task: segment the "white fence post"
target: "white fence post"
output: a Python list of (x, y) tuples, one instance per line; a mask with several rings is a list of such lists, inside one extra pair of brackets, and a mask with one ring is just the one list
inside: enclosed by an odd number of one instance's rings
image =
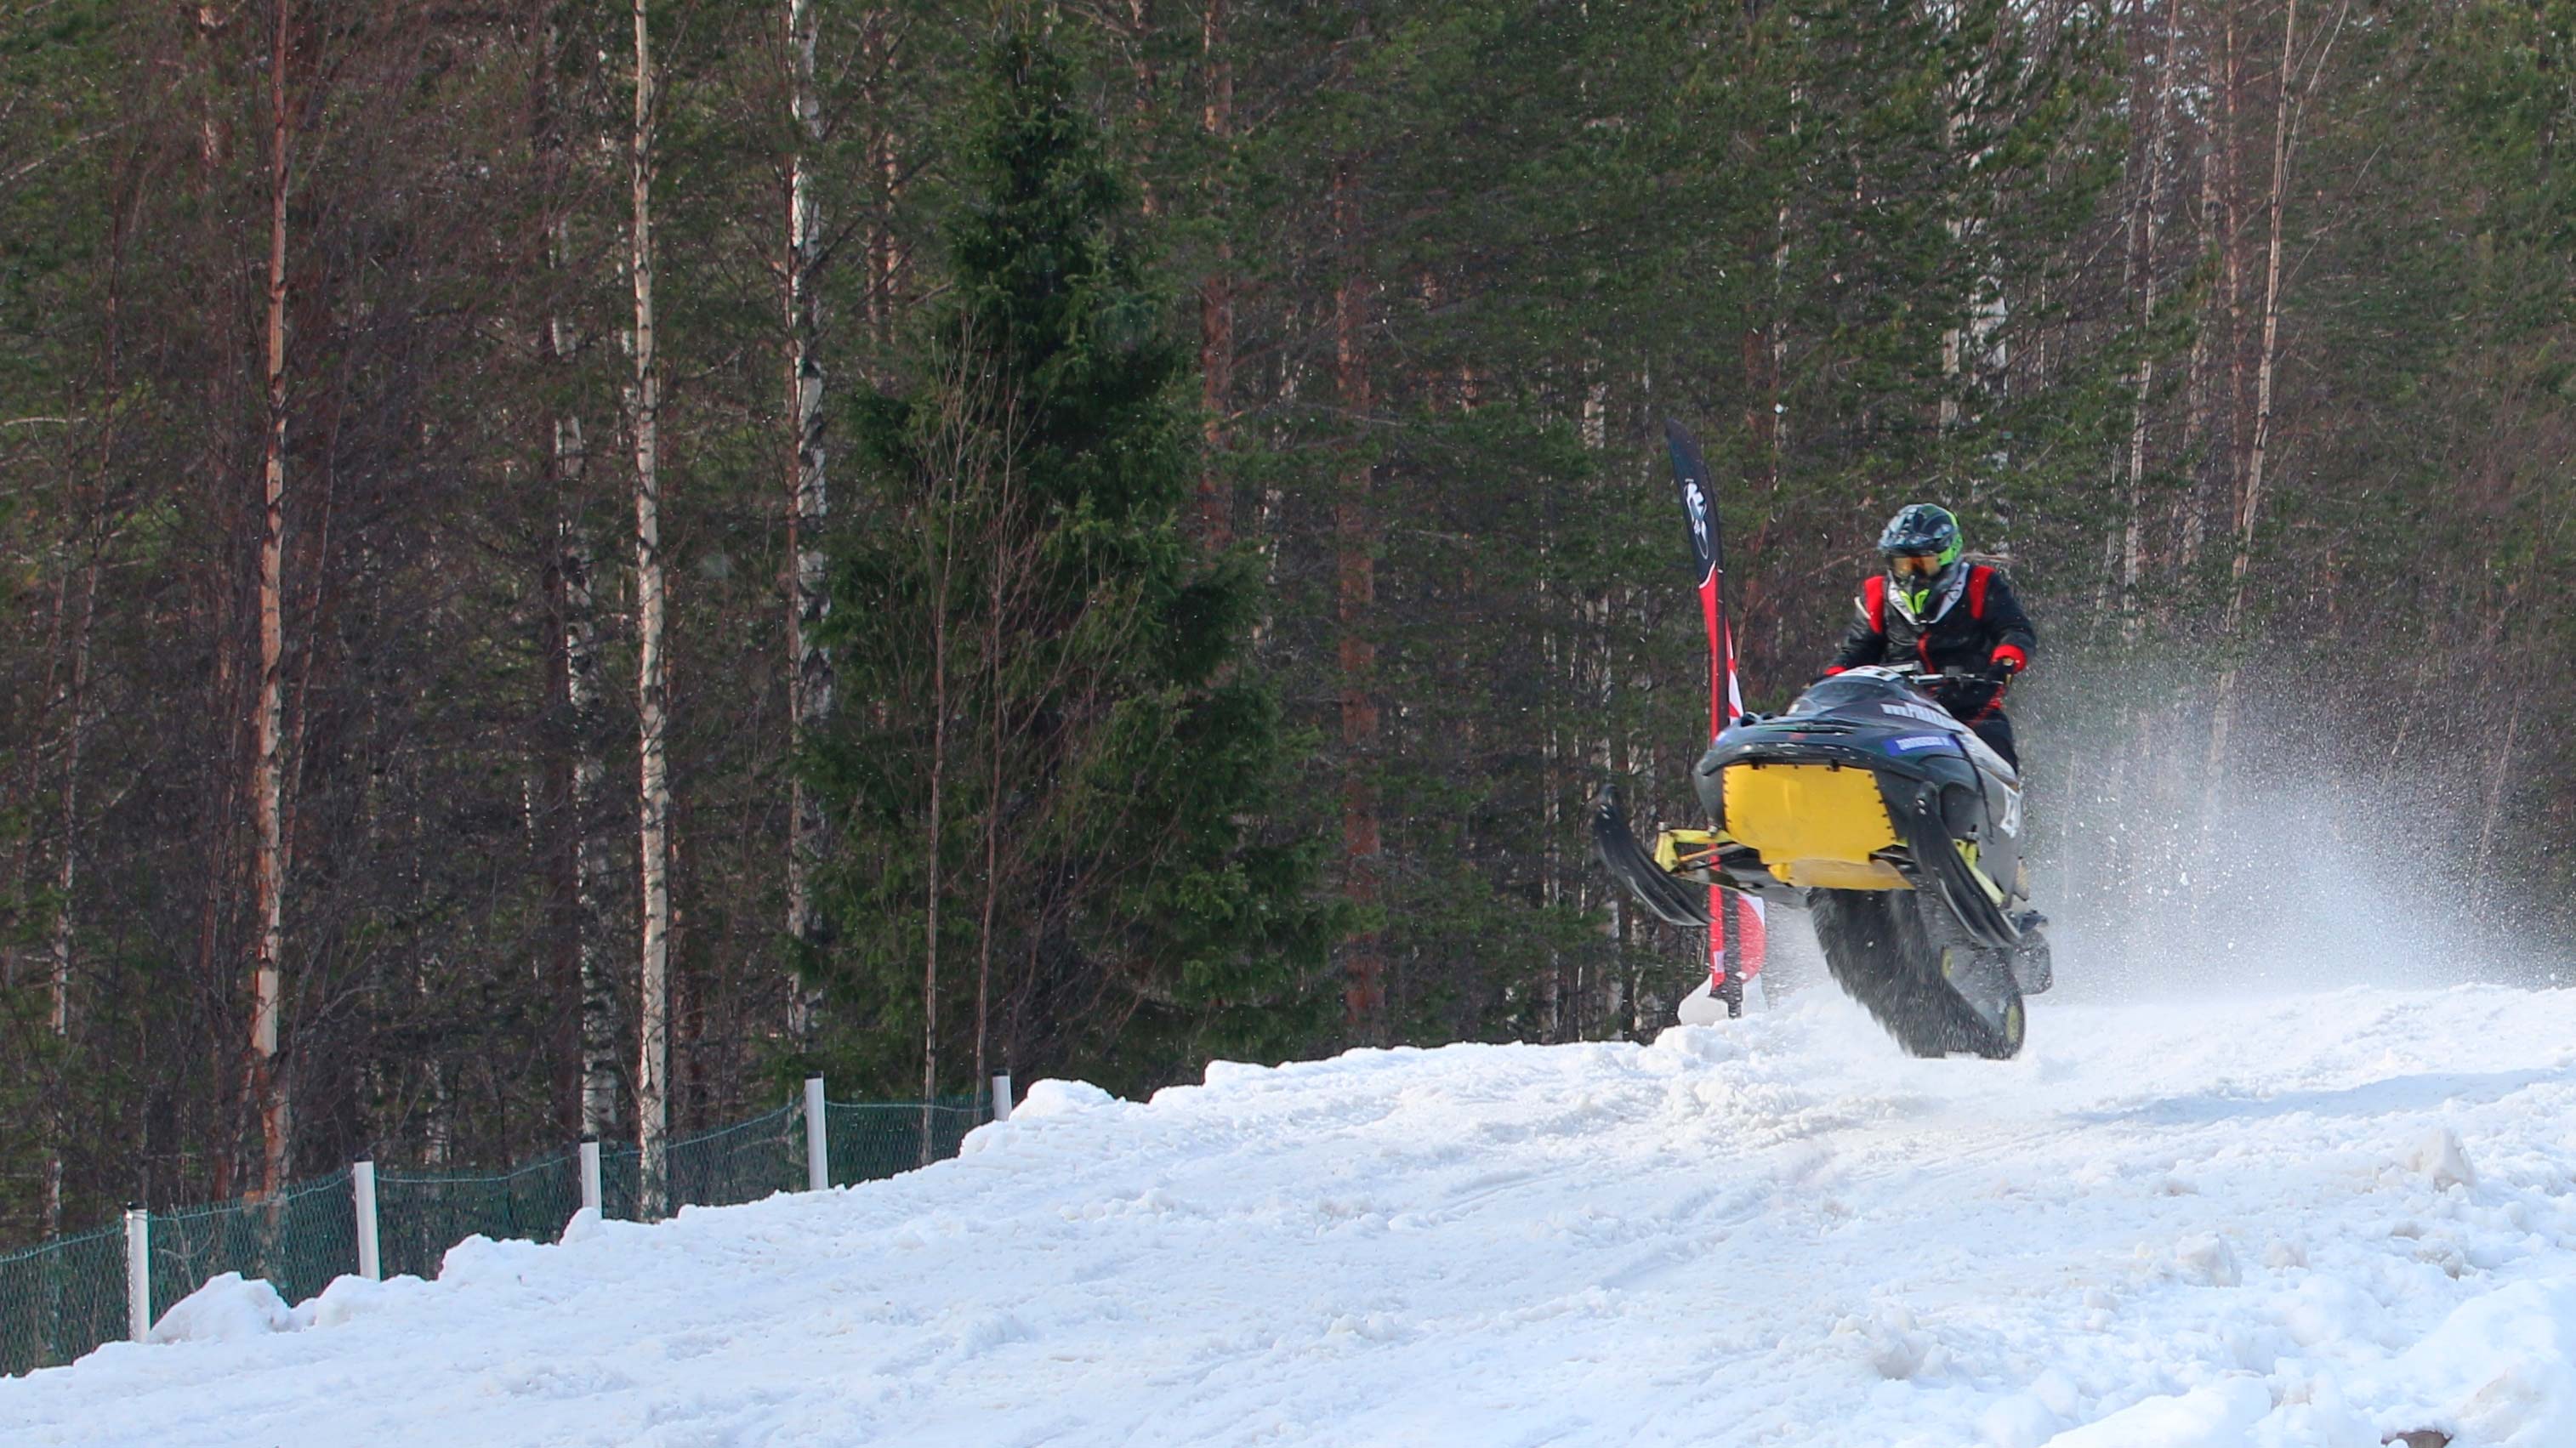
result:
[(597, 1140), (585, 1140), (579, 1144), (579, 1169), (581, 1200), (583, 1208), (604, 1216), (604, 1202), (601, 1173), (601, 1148)]
[(998, 1122), (1006, 1122), (1010, 1119), (1012, 1107), (1012, 1095), (1011, 1078), (1006, 1072), (992, 1076), (992, 1107), (991, 1120)]
[(146, 1341), (152, 1324), (149, 1249), (149, 1213), (142, 1204), (131, 1204), (126, 1212), (127, 1291), (131, 1341), (138, 1343)]
[(808, 1190), (820, 1192), (830, 1187), (830, 1176), (824, 1077), (812, 1076), (804, 1081), (804, 1104), (806, 1139), (808, 1158)]
[(382, 1281), (382, 1276), (375, 1166), (371, 1159), (360, 1159), (351, 1165), (359, 1276), (371, 1281)]

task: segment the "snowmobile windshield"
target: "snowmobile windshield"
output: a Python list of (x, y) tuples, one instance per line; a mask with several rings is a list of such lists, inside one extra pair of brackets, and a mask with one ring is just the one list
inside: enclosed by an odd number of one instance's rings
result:
[(1909, 692), (1906, 687), (1889, 676), (1874, 672), (1854, 672), (1826, 678), (1812, 686), (1792, 704), (1788, 712), (1790, 717), (1809, 716), (1883, 700)]

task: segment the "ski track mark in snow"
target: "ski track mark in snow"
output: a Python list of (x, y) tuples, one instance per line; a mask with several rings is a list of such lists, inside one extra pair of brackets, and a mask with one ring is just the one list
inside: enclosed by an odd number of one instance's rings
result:
[(1907, 1061), (1852, 1008), (1833, 998), (1652, 1043), (1373, 1050), (1275, 1068), (1216, 1063), (1205, 1083), (1127, 1104), (1075, 1083), (1042, 1083), (1014, 1122), (979, 1130), (960, 1160), (866, 1186), (636, 1224), (587, 1224), (559, 1248), (472, 1240), (451, 1252), (439, 1282), (343, 1283), (289, 1313), (246, 1283), (208, 1291), (172, 1345), (110, 1345), (78, 1365), (0, 1384), (0, 1443), (39, 1445), (306, 1443), (773, 1448), (857, 1444), (1104, 1448), (1108, 1445), (1852, 1445), (1863, 1448), (2342, 1448), (2431, 1428), (2470, 1448), (2576, 1446), (2576, 1072), (2576, 996), (2483, 988), (2126, 1006), (2037, 1004), (2029, 1055), (2012, 1063)]

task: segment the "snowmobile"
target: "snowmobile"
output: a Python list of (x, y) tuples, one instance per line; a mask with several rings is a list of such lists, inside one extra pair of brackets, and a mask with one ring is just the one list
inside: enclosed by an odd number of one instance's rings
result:
[(1680, 927), (1709, 925), (1708, 885), (1717, 885), (1811, 913), (1830, 973), (1908, 1052), (1921, 1057), (1967, 1052), (1995, 1060), (2017, 1055), (2024, 1040), (2024, 996), (2047, 989), (2051, 971), (2042, 918), (2028, 907), (2021, 784), (2015, 770), (1925, 691), (1943, 677), (1911, 668), (1869, 666), (1822, 678), (1780, 716), (1745, 714), (1721, 733), (1693, 769), (1693, 785), (1711, 827), (1662, 830), (1650, 855), (1632, 834), (1612, 788), (1603, 790), (1594, 817), (1595, 845), (1609, 870), (1658, 918)]

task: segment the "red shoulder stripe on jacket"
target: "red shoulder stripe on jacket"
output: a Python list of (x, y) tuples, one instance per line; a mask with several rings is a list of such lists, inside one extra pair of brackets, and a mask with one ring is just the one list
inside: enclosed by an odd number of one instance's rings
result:
[(1968, 584), (1968, 599), (1972, 619), (1982, 620), (1985, 610), (1988, 587), (1995, 570), (1989, 565), (1973, 565)]
[(1887, 589), (1887, 580), (1884, 574), (1872, 574), (1865, 579), (1863, 594), (1865, 610), (1873, 631), (1881, 634), (1885, 632), (1884, 618)]

